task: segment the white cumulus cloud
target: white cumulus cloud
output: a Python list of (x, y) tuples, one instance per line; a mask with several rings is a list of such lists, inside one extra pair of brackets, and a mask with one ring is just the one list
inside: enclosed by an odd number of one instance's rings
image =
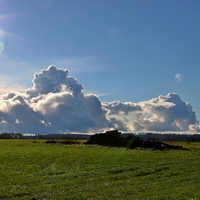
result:
[(191, 105), (180, 98), (178, 94), (170, 93), (166, 96), (162, 96), (146, 101), (136, 103), (115, 101), (113, 102), (102, 102), (97, 95), (84, 93), (84, 87), (74, 78), (70, 76), (68, 70), (59, 69), (54, 66), (51, 66), (34, 75), (33, 83), (33, 87), (21, 92), (10, 92), (0, 95), (0, 128), (1, 132), (14, 132), (29, 133), (44, 134), (74, 132), (98, 132), (113, 129), (118, 129), (122, 131), (184, 131), (199, 132), (200, 129), (194, 112)]
[(1, 105), (0, 110), (0, 127), (2, 131), (12, 132), (33, 133), (46, 134), (50, 133), (73, 132), (85, 132), (98, 131), (104, 128), (108, 129), (115, 128), (119, 128), (126, 131), (125, 125), (116, 119), (107, 117), (107, 110), (104, 109), (100, 100), (96, 95), (90, 94), (85, 94), (83, 91), (83, 87), (75, 78), (68, 76), (69, 71), (67, 70), (58, 69), (54, 66), (50, 66), (49, 68), (41, 72), (34, 75), (33, 83), (33, 87), (28, 89), (24, 93), (14, 92), (9, 92), (0, 96), (0, 101)]
[[(189, 103), (182, 101), (178, 94), (174, 93), (170, 93), (166, 96), (160, 96), (151, 100), (137, 103), (142, 107), (142, 108), (144, 112), (140, 114), (136, 121), (132, 121), (134, 125), (140, 127), (140, 129), (154, 131), (185, 131), (189, 130), (189, 126), (192, 124), (197, 124), (198, 122), (196, 118), (195, 112), (192, 110), (192, 106)], [(150, 118), (146, 118), (144, 117), (144, 113), (148, 113), (152, 116)]]

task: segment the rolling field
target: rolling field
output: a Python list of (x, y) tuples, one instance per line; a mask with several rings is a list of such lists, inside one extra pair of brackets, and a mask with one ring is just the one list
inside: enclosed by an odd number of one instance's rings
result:
[(176, 143), (171, 142), (168, 144), (181, 145), (185, 146), (191, 150), (166, 150), (162, 151), (154, 150), (128, 150), (121, 148), (111, 148), (94, 145), (83, 145), (85, 144), (71, 145), (45, 144), (43, 140), (0, 140), (0, 199), (82, 199), (155, 199), (159, 200), (172, 199), (200, 199), (200, 143)]

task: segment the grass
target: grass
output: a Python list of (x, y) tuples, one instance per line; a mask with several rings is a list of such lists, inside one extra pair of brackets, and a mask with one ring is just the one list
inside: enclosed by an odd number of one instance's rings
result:
[(126, 150), (122, 148), (111, 148), (94, 145), (83, 145), (85, 144), (72, 145), (44, 144), (44, 140), (0, 140), (0, 199), (97, 199), (154, 199), (158, 200), (173, 199), (200, 199), (200, 145), (197, 143), (184, 144), (192, 150), (187, 151), (183, 150), (156, 151), (152, 150)]

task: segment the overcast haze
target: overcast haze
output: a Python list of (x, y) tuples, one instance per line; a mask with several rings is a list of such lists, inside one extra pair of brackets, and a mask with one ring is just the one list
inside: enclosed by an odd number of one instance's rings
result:
[(166, 1), (152, 0), (84, 0), (80, 1), (44, 0), (0, 0), (0, 132), (13, 132), (47, 134), (52, 133), (72, 133), (77, 132), (88, 133), (99, 132), (112, 129), (118, 129), (125, 132), (145, 131), (199, 133), (200, 108), (199, 104), (200, 44), (200, 1), (170, 0)]

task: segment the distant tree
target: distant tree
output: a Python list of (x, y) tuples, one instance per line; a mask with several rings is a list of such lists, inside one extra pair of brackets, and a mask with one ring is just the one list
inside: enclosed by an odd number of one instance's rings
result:
[(0, 139), (13, 139), (12, 135), (9, 133), (1, 133), (0, 135)]
[(15, 139), (23, 139), (23, 134), (19, 133), (14, 133), (13, 135)]
[(19, 133), (15, 133), (11, 132), (13, 133), (9, 133), (5, 132), (7, 133), (1, 133), (0, 135), (0, 139), (23, 139), (23, 137), (24, 139), (23, 134)]

